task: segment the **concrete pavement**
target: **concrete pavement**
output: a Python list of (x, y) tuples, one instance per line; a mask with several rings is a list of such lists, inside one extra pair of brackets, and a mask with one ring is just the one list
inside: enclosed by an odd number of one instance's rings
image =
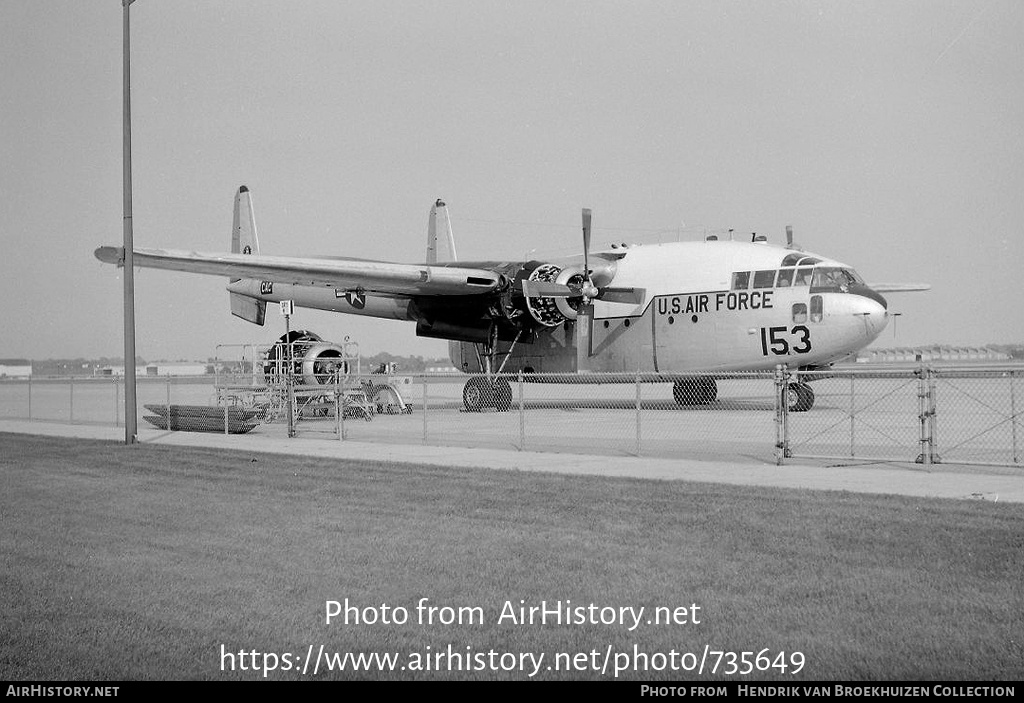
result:
[[(1024, 468), (902, 464), (873, 462), (856, 465), (827, 461), (792, 460), (784, 466), (752, 461), (709, 461), (680, 458), (617, 457), (444, 446), (366, 443), (304, 436), (290, 439), (275, 431), (238, 435), (192, 432), (174, 432), (140, 427), (138, 438), (142, 443), (214, 448), (263, 453), (459, 467), (706, 482), (736, 485), (831, 490), (926, 497), (1024, 502)], [(119, 427), (22, 420), (0, 419), (0, 432), (123, 441), (124, 429)]]

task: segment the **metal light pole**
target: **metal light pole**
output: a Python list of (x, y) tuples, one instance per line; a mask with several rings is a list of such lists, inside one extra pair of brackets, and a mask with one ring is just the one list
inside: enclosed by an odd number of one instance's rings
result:
[(130, 81), (130, 39), (129, 6), (135, 0), (122, 0), (123, 10), (123, 268), (124, 290), (124, 346), (125, 380), (125, 444), (129, 445), (137, 442), (137, 416), (135, 350), (134, 287), (132, 211), (131, 148)]

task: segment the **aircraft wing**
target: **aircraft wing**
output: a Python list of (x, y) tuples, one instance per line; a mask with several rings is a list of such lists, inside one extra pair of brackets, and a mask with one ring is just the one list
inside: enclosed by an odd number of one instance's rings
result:
[[(279, 283), (321, 286), (343, 290), (361, 289), (368, 292), (395, 295), (463, 295), (487, 293), (501, 285), (501, 275), (488, 269), (468, 267), (420, 265), (350, 259), (346, 260), (288, 257), (225, 253), (207, 253), (183, 250), (134, 249), (133, 260), (134, 266), (269, 281)], [(94, 253), (98, 260), (120, 266), (124, 264), (123, 247), (98, 247)]]
[(925, 291), (931, 289), (931, 284), (911, 283), (876, 283), (868, 284), (868, 288), (880, 293), (903, 292)]

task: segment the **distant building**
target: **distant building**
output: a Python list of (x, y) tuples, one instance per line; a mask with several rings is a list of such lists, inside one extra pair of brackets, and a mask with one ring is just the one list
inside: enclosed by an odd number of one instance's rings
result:
[(149, 376), (194, 376), (210, 374), (214, 374), (214, 365), (212, 364), (193, 362), (189, 363), (179, 362), (154, 362), (146, 366), (145, 374)]
[[(214, 373), (214, 364), (194, 362), (189, 363), (177, 362), (154, 362), (142, 367), (136, 367), (136, 376), (200, 376)], [(95, 375), (106, 376), (123, 377), (125, 373), (124, 366), (108, 366), (97, 370)]]
[(987, 347), (961, 347), (946, 345), (933, 345), (920, 347), (904, 347), (862, 350), (857, 357), (857, 363), (903, 363), (919, 361), (924, 362), (963, 363), (970, 362), (992, 363), (1010, 361), (1010, 355)]
[(458, 373), (458, 369), (450, 364), (446, 366), (440, 365), (429, 366), (425, 368), (425, 373)]
[(32, 376), (32, 366), (31, 361), (24, 359), (0, 359), (0, 378), (27, 378)]

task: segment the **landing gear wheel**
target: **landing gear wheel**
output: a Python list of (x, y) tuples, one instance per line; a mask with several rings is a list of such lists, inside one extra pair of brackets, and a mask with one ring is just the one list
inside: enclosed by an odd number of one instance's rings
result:
[(717, 384), (715, 380), (710, 378), (706, 378), (704, 379), (700, 379), (699, 386), (700, 390), (701, 404), (709, 404), (713, 402), (717, 399)]
[(676, 403), (681, 406), (709, 404), (717, 399), (717, 385), (715, 379), (705, 378), (692, 378), (676, 381), (673, 385), (673, 396)]
[(478, 412), (484, 408), (493, 405), (493, 390), (490, 384), (486, 378), (477, 376), (468, 380), (463, 389), (463, 397), (465, 409), (470, 412)]
[(492, 389), (494, 403), (495, 407), (498, 411), (505, 412), (509, 410), (512, 404), (512, 389), (508, 380), (504, 378), (499, 378), (494, 381)]
[(673, 385), (673, 397), (676, 403), (681, 406), (685, 406), (695, 404), (695, 397), (696, 393), (695, 384), (692, 379), (681, 380), (675, 381)]
[(805, 412), (809, 410), (813, 407), (815, 399), (814, 392), (807, 383), (795, 383), (788, 386), (786, 398), (787, 405), (790, 412)]

